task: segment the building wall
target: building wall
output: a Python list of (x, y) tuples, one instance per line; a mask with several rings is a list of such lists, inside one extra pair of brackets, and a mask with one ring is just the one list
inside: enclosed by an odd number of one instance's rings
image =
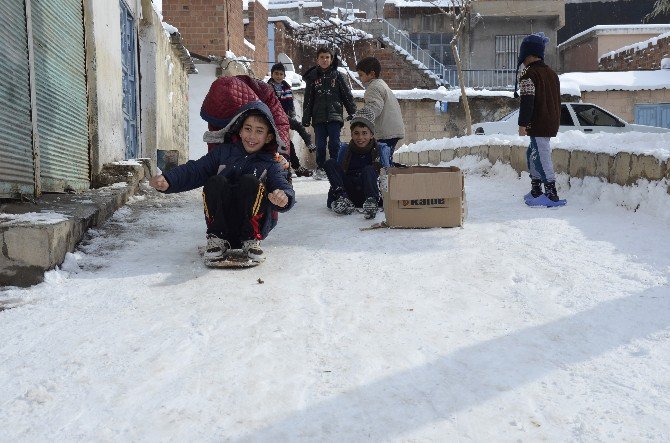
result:
[[(545, 50), (545, 60), (548, 65), (556, 68), (558, 64), (558, 55), (556, 45), (558, 22), (558, 16), (553, 17), (535, 18), (531, 20), (525, 18), (507, 17), (489, 17), (483, 17), (472, 26), (469, 51), (470, 56), (469, 69), (492, 69), (496, 67), (495, 46), (495, 37), (501, 35), (513, 35), (543, 32), (550, 40)], [(509, 69), (516, 69), (516, 65), (505, 67)]]
[(211, 55), (223, 57), (228, 49), (232, 51), (239, 56), (250, 55), (250, 50), (244, 43), (243, 2), (239, 0), (200, 0), (196, 1), (188, 0), (162, 0), (162, 10), (164, 21), (176, 27), (184, 39), (186, 47), (192, 52), (206, 56)]
[(591, 37), (578, 44), (559, 48), (560, 54), (560, 68), (561, 72), (581, 72), (596, 71), (598, 68), (598, 43), (596, 37)]
[(644, 69), (651, 70), (655, 70), (660, 68), (660, 63), (663, 58), (670, 57), (670, 37), (666, 37), (658, 40), (656, 45), (648, 44), (647, 48), (638, 51), (633, 49), (618, 54), (601, 60), (599, 66), (599, 70), (612, 71), (623, 71)]
[(87, 82), (89, 93), (89, 126), (91, 145), (91, 173), (94, 183), (104, 163), (125, 160), (125, 146), (123, 104), (121, 46), (120, 11), (119, 2), (103, 2), (92, 0), (87, 0), (85, 4), (85, 21), (87, 69)]
[(269, 17), (276, 17), (285, 16), (296, 22), (301, 23), (308, 22), (311, 17), (317, 17), (324, 18), (325, 16), (323, 9), (320, 7), (306, 7), (300, 8), (297, 7), (293, 8), (281, 8), (273, 9), (269, 10)]
[(582, 101), (596, 104), (608, 110), (617, 115), (629, 123), (634, 123), (634, 105), (640, 104), (670, 103), (670, 90), (666, 89), (659, 90), (623, 91), (586, 91), (582, 92)]
[(256, 47), (252, 57), (255, 61), (252, 65), (252, 70), (257, 77), (262, 78), (269, 72), (268, 55), (268, 11), (260, 2), (256, 1), (248, 2), (248, 9), (247, 13), (249, 22), (245, 29), (246, 38)]
[(181, 60), (169, 35), (163, 28), (161, 21), (151, 5), (151, 0), (142, 0), (143, 13), (140, 25), (140, 51), (142, 55), (140, 67), (141, 77), (141, 114), (140, 134), (143, 157), (151, 158), (155, 165), (157, 149), (178, 151), (180, 164), (188, 159), (188, 135), (189, 131), (188, 100), (189, 77), (187, 68)]

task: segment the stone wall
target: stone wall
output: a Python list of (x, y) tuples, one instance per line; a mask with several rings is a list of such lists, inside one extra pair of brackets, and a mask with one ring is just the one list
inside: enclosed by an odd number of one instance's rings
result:
[[(633, 154), (621, 151), (614, 155), (578, 150), (553, 149), (552, 158), (556, 173), (564, 173), (576, 178), (593, 177), (598, 177), (605, 181), (625, 186), (634, 184), (639, 179), (655, 180), (670, 179), (670, 169), (667, 161), (662, 161), (652, 156), (640, 154)], [(472, 155), (488, 159), (493, 163), (499, 161), (509, 164), (520, 174), (528, 172), (526, 156), (527, 146), (514, 146), (480, 145), (480, 146), (452, 148), (419, 152), (406, 152), (396, 153), (393, 160), (410, 165), (435, 165), (445, 161), (450, 161), (457, 157)]]

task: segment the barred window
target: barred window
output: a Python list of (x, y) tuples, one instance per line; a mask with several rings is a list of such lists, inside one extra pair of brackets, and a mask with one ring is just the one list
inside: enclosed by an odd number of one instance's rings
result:
[(528, 34), (517, 34), (515, 35), (499, 35), (495, 36), (495, 67), (498, 69), (516, 69), (518, 52), (522, 41)]

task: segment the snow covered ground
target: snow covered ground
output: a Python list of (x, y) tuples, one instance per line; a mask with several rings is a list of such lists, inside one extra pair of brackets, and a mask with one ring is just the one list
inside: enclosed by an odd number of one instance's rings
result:
[(663, 185), (644, 184), (627, 189), (590, 180), (560, 181), (561, 196), (568, 198), (568, 207), (550, 210), (526, 208), (520, 199), (530, 184), (507, 167), (467, 158), (454, 162), (465, 169), (469, 212), (464, 228), (419, 230), (358, 230), (370, 224), (359, 214), (338, 217), (325, 208), (326, 182), (296, 179), (298, 202), (264, 244), (270, 258), (258, 268), (234, 271), (205, 269), (195, 247), (205, 241), (199, 192), (170, 196), (150, 193), (119, 210), (108, 224), (92, 232), (80, 249), (43, 283), (28, 289), (4, 288), (0, 293), (0, 345), (0, 441), (435, 441), (669, 441), (670, 432), (670, 199)]

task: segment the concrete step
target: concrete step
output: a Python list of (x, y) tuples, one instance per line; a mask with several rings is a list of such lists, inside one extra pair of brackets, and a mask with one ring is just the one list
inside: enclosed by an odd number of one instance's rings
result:
[(45, 194), (35, 202), (10, 202), (0, 206), (0, 286), (29, 286), (42, 282), (45, 272), (61, 264), (67, 252), (72, 252), (87, 230), (92, 227), (101, 225), (137, 191), (140, 181), (151, 172), (146, 165), (138, 164), (122, 164), (105, 165), (102, 175), (107, 186), (76, 194)]

